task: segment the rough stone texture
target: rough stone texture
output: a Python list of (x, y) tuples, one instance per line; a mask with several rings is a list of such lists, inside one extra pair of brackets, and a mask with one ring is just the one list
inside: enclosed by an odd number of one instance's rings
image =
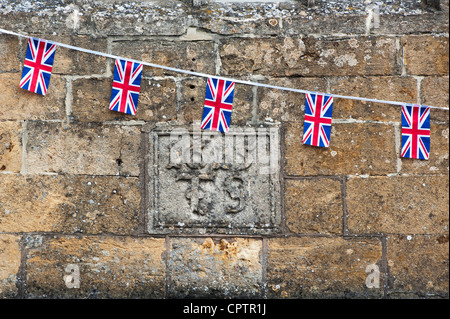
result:
[(398, 72), (396, 62), (397, 51), (395, 39), (390, 37), (368, 38), (363, 37), (351, 39), (341, 39), (315, 38), (310, 37), (306, 38), (287, 38), (281, 39), (277, 38), (257, 39), (237, 39), (233, 38), (223, 41), (220, 50), (220, 55), (222, 63), (222, 69), (221, 74), (231, 76), (258, 74), (273, 76), (304, 76), (309, 77), (341, 75), (392, 75)]
[[(367, 275), (365, 271), (368, 265), (381, 263), (382, 253), (381, 242), (377, 239), (351, 239), (319, 237), (315, 238), (275, 238), (269, 240), (269, 247), (267, 271), (268, 298), (382, 298), (382, 289), (376, 288), (367, 288), (365, 284)], [(383, 283), (379, 282), (381, 288)]]
[[(148, 232), (155, 232), (208, 233), (215, 232), (233, 234), (247, 234), (276, 232), (280, 225), (280, 193), (278, 172), (269, 169), (278, 163), (278, 157), (271, 158), (269, 153), (279, 151), (275, 148), (278, 143), (278, 133), (272, 138), (268, 129), (259, 134), (255, 129), (236, 133), (231, 129), (226, 138), (220, 134), (197, 134), (200, 130), (199, 125), (196, 130), (190, 132), (185, 128), (180, 127), (173, 130), (156, 130), (151, 132), (149, 149), (152, 155), (148, 164), (150, 206)], [(255, 141), (254, 146), (248, 146), (250, 139)], [(257, 145), (264, 145), (263, 149)]]
[[(416, 79), (409, 77), (384, 76), (382, 77), (350, 77), (330, 78), (331, 93), (349, 96), (363, 96), (367, 98), (382, 100), (399, 101), (410, 103), (417, 103), (417, 84)], [(395, 122), (401, 121), (401, 108), (385, 104), (351, 100), (347, 99), (340, 99), (336, 98), (336, 106), (333, 110), (333, 118), (338, 119), (350, 119)]]
[[(129, 41), (113, 42), (112, 53), (129, 58), (175, 68), (210, 74), (215, 74), (215, 66), (216, 56), (213, 42), (207, 41), (181, 41), (177, 42), (160, 40), (161, 41), (142, 41)], [(151, 76), (174, 75), (178, 76), (181, 74), (156, 68), (149, 67), (144, 69), (143, 76)]]
[(419, 75), (448, 75), (449, 69), (449, 42), (448, 37), (433, 36), (426, 35), (422, 36), (408, 36), (403, 38), (402, 40), (404, 48), (405, 64), (406, 71), (408, 74)]
[(253, 298), (262, 296), (262, 266), (260, 257), (262, 246), (261, 240), (246, 238), (231, 238), (216, 240), (209, 238), (196, 240), (188, 238), (172, 238), (168, 267), (170, 275), (168, 296), (172, 298), (205, 298), (209, 297), (218, 298)]
[(0, 172), (20, 172), (22, 164), (22, 143), (21, 139), (22, 129), (22, 123), (13, 121), (0, 121)]
[(339, 180), (329, 179), (319, 179), (315, 180), (307, 179), (301, 180), (290, 180), (286, 181), (286, 197), (285, 202), (290, 203), (286, 210), (286, 224), (289, 231), (302, 234), (306, 233), (319, 234), (342, 234), (343, 224), (343, 206), (341, 188), (341, 184)]
[(83, 122), (104, 121), (133, 121), (162, 122), (177, 121), (176, 87), (174, 81), (169, 79), (164, 80), (142, 79), (136, 115), (135, 116), (108, 110), (111, 95), (112, 79), (92, 78), (89, 79), (78, 79), (72, 82), (72, 87), (73, 97), (71, 117), (75, 120)]
[(18, 38), (11, 36), (5, 36), (0, 37), (0, 73), (7, 72), (18, 72), (20, 69), (19, 53), (20, 41)]
[(112, 234), (134, 234), (137, 230), (140, 203), (139, 182), (137, 178), (133, 178), (101, 176), (30, 176), (30, 177), (12, 174), (5, 174), (1, 176), (0, 191), (0, 232), (47, 232), (91, 234), (107, 233)]
[[(26, 296), (34, 298), (159, 298), (164, 297), (165, 286), (164, 282), (165, 268), (163, 257), (165, 250), (164, 239), (158, 238), (111, 237), (58, 237), (44, 240), (39, 244), (27, 251), (26, 259), (27, 271), (27, 283)], [(65, 283), (64, 276), (71, 274), (65, 270), (68, 265), (78, 265), (80, 274), (80, 288), (68, 288)]]
[(139, 176), (139, 167), (140, 129), (132, 126), (113, 126), (92, 124), (78, 125), (68, 125), (61, 123), (36, 122), (28, 122), (28, 139), (27, 150), (28, 156), (26, 164), (28, 172), (38, 173), (53, 172), (58, 173), (104, 175), (124, 175)]
[[(206, 79), (200, 78), (189, 78), (181, 81), (181, 90), (182, 101), (180, 106), (181, 110), (181, 118), (180, 122), (184, 124), (191, 124), (195, 122), (201, 122), (206, 89), (207, 84)], [(231, 126), (241, 126), (251, 122), (252, 118), (253, 99), (254, 99), (253, 87), (245, 85), (240, 85), (236, 84), (233, 102), (233, 111), (231, 117)]]
[(448, 232), (443, 235), (433, 235), (429, 236), (415, 235), (401, 235), (389, 236), (387, 241), (388, 249), (387, 258), (391, 276), (390, 281), (391, 289), (388, 295), (393, 298), (431, 298), (448, 297), (449, 283), (449, 237)]
[(21, 73), (2, 73), (0, 76), (0, 90), (2, 93), (0, 100), (0, 120), (62, 120), (65, 115), (65, 105), (66, 85), (64, 79), (55, 74), (51, 76), (49, 89), (45, 97), (38, 94), (34, 94), (19, 87)]
[(333, 124), (331, 135), (331, 144), (329, 148), (317, 148), (302, 144), (303, 129), (303, 125), (298, 123), (291, 123), (286, 126), (285, 146), (286, 146), (285, 160), (286, 166), (286, 174), (291, 175), (307, 176), (314, 175), (338, 175), (342, 174), (349, 175), (363, 175), (367, 174), (374, 175), (395, 173), (397, 164), (395, 138), (395, 131), (394, 127), (387, 125), (380, 125), (367, 123), (363, 124), (356, 123), (344, 124)]
[[(186, 297), (229, 298), (448, 298), (449, 110), (431, 110), (431, 149), (429, 161), (400, 159), (401, 113), (398, 106), (335, 98), (331, 146), (323, 149), (301, 145), (305, 103), (304, 94), (236, 84), (231, 123), (231, 131), (279, 128), (279, 142), (270, 153), (280, 157), (272, 178), (252, 168), (238, 170), (216, 163), (205, 175), (192, 164), (188, 173), (166, 165), (167, 150), (155, 149), (151, 145), (167, 144), (168, 135), (158, 141), (156, 132), (169, 132), (175, 128), (194, 130), (202, 115), (207, 79), (144, 66), (137, 114), (133, 117), (108, 110), (114, 67), (114, 60), (58, 47), (48, 94), (43, 97), (18, 88), (28, 39), (0, 33), (0, 298), (182, 298)], [(449, 1), (440, 0), (440, 10), (427, 5), (421, 0), (383, 1), (379, 7), (379, 24), (370, 19), (370, 7), (365, 0), (320, 1), (271, 1), (179, 0), (73, 0), (29, 1), (1, 0), (0, 5), (0, 28), (115, 55), (207, 74), (307, 90), (419, 104), (448, 108), (448, 65)], [(70, 288), (65, 285), (66, 265), (77, 265), (81, 273), (81, 288)], [(380, 268), (380, 288), (368, 288), (366, 266), (375, 264)]]
[[(303, 121), (304, 117), (305, 101), (305, 95), (294, 92), (285, 91), (266, 88), (258, 88), (258, 113), (259, 117), (258, 120), (270, 122), (274, 121), (279, 122), (296, 122)], [(318, 92), (327, 92), (327, 81), (323, 78), (271, 78), (270, 80), (266, 81), (268, 84), (292, 88), (300, 88)]]
[(21, 253), (19, 245), (19, 236), (14, 235), (0, 234), (0, 298), (4, 298), (13, 297), (17, 294), (18, 290), (16, 284), (17, 279), (17, 275), (21, 262)]
[(348, 181), (346, 189), (347, 195), (347, 220), (349, 234), (389, 233), (394, 234), (441, 234), (449, 231), (449, 219), (448, 215), (449, 199), (448, 189), (449, 181), (448, 176), (405, 176), (357, 178), (353, 178)]
[[(100, 56), (72, 50), (66, 48), (58, 47), (55, 53), (55, 58), (52, 73), (55, 74), (82, 75), (103, 74), (106, 72), (107, 64), (107, 59)], [(97, 38), (93, 38), (86, 36), (69, 37), (65, 36), (66, 37), (51, 37), (46, 39), (90, 50), (103, 52), (107, 52), (107, 42), (105, 39)]]
[[(421, 95), (423, 104), (441, 107), (448, 108), (449, 106), (449, 77), (437, 77), (425, 77), (421, 84)], [(448, 115), (446, 119), (448, 121)], [(439, 120), (445, 119), (443, 116), (443, 118)]]
[(407, 158), (401, 159), (401, 173), (427, 174), (447, 174), (448, 179), (449, 167), (449, 128), (448, 124), (435, 124), (431, 123), (431, 132), (430, 159), (427, 161), (413, 161)]

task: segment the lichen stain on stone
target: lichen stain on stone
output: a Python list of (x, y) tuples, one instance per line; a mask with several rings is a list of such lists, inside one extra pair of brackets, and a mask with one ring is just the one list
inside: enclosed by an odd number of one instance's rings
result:
[(244, 262), (250, 264), (259, 264), (259, 253), (261, 246), (261, 242), (247, 239), (239, 238), (232, 241), (230, 240), (222, 239), (218, 242), (214, 242), (213, 238), (207, 238), (199, 247), (202, 254), (208, 254), (214, 256), (214, 258), (220, 260), (224, 262), (230, 262), (234, 263), (239, 262)]

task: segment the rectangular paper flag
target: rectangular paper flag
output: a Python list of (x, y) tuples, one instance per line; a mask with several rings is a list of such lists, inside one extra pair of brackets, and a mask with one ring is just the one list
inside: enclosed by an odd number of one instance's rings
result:
[(430, 108), (418, 105), (402, 105), (402, 144), (401, 157), (408, 158), (427, 160), (429, 159), (430, 145)]
[(116, 59), (114, 75), (111, 98), (109, 108), (111, 110), (128, 114), (135, 115), (138, 103), (143, 65), (139, 63), (120, 59)]
[(233, 100), (234, 94), (235, 82), (212, 78), (208, 78), (204, 107), (201, 126), (202, 129), (207, 129), (215, 131), (228, 132), (230, 124)]
[(306, 94), (305, 112), (303, 144), (321, 147), (329, 147), (331, 130), (333, 103), (333, 97), (329, 96), (309, 93)]
[(48, 89), (55, 55), (56, 45), (51, 42), (34, 38), (29, 38), (24, 63), (22, 75), (19, 86), (24, 89), (42, 95), (46, 95)]

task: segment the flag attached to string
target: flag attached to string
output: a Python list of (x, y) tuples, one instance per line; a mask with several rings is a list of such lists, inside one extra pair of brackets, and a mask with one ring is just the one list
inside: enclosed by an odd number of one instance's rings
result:
[(143, 65), (139, 63), (120, 59), (116, 59), (113, 83), (110, 103), (109, 108), (111, 110), (128, 114), (135, 115), (138, 103)]
[(307, 93), (306, 96), (303, 140), (303, 144), (321, 147), (329, 147), (331, 131), (333, 103), (333, 97), (329, 96), (310, 93)]
[(428, 107), (417, 105), (402, 105), (402, 142), (401, 157), (407, 158), (427, 160), (429, 159), (430, 145), (430, 108)]
[(56, 45), (51, 42), (34, 38), (29, 38), (24, 63), (22, 75), (19, 86), (24, 89), (42, 95), (46, 95), (48, 89), (55, 55)]
[(203, 129), (207, 129), (215, 131), (228, 132), (230, 124), (235, 85), (235, 82), (212, 78), (208, 78), (207, 83), (206, 93), (203, 113), (201, 127)]

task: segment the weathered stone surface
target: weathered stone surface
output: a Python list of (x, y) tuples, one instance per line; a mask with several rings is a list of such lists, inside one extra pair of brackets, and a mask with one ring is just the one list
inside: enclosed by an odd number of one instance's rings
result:
[(304, 37), (306, 38), (269, 38), (265, 39), (233, 38), (223, 40), (220, 47), (221, 67), (221, 74), (228, 75), (239, 75), (258, 74), (274, 76), (305, 76), (310, 77), (343, 75), (392, 75), (398, 73), (397, 58), (397, 51), (394, 37), (378, 37), (374, 38), (366, 37), (338, 39)]
[(198, 124), (191, 133), (185, 128), (155, 130), (150, 133), (149, 162), (149, 196), (150, 204), (148, 232), (170, 232), (197, 233), (214, 232), (235, 234), (246, 233), (264, 233), (276, 231), (280, 227), (279, 168), (278, 128), (259, 129), (231, 130), (226, 136), (210, 131), (201, 132)]
[(118, 121), (120, 120), (125, 121), (139, 120), (153, 123), (160, 122), (167, 122), (177, 120), (177, 112), (176, 89), (174, 81), (167, 79), (164, 80), (142, 79), (136, 115), (130, 115), (108, 110), (111, 96), (112, 79), (90, 78), (88, 79), (78, 79), (73, 82), (72, 86), (73, 98), (71, 115), (75, 120), (85, 122)]
[(135, 178), (96, 176), (98, 177), (78, 176), (24, 176), (12, 174), (2, 174), (0, 180), (0, 232), (48, 232), (94, 234), (104, 233), (125, 235), (137, 233), (140, 206), (139, 180)]
[(170, 276), (168, 288), (168, 296), (172, 298), (249, 298), (262, 297), (262, 266), (260, 257), (262, 246), (262, 240), (246, 238), (229, 238), (218, 241), (208, 238), (204, 239), (186, 238), (172, 238), (168, 266)]
[[(191, 24), (221, 35), (244, 34), (269, 35), (300, 34), (317, 34), (321, 35), (336, 34), (344, 35), (365, 34), (367, 29), (368, 4), (363, 1), (326, 1), (316, 2), (314, 6), (307, 6), (308, 1), (286, 1), (265, 3), (260, 1), (237, 4), (232, 1), (221, 3), (217, 1), (202, 1), (202, 5), (193, 6), (191, 1), (162, 0), (125, 2), (111, 1), (78, 0), (68, 5), (65, 1), (59, 0), (48, 3), (18, 3), (13, 0), (4, 0), (0, 7), (5, 21), (12, 29), (28, 32), (36, 32), (36, 24), (42, 25), (42, 30), (54, 30), (61, 34), (127, 35), (183, 35)], [(384, 2), (380, 8), (381, 18), (379, 27), (368, 31), (377, 34), (392, 34), (392, 30), (398, 30), (399, 34), (438, 32), (448, 32), (448, 3), (441, 1), (441, 12), (422, 7), (415, 1), (403, 1), (401, 2)], [(277, 23), (273, 23), (272, 19), (277, 19)]]
[(19, 236), (14, 235), (0, 234), (0, 298), (16, 297), (18, 290), (16, 284), (18, 274), (21, 261), (21, 253), (19, 245)]
[[(141, 41), (115, 41), (112, 45), (112, 52), (123, 57), (130, 58), (165, 66), (186, 70), (210, 74), (215, 74), (216, 52), (213, 41), (177, 41), (155, 40), (145, 40)], [(181, 74), (157, 68), (148, 67), (144, 66), (143, 76), (156, 76), (169, 75), (180, 76)]]
[(389, 233), (394, 234), (398, 233), (407, 234), (441, 234), (448, 231), (449, 227), (448, 209), (449, 205), (449, 181), (448, 176), (395, 176), (389, 177), (352, 178), (347, 181), (346, 194), (347, 210), (348, 214), (347, 221), (349, 234)]
[[(422, 103), (426, 105), (441, 107), (445, 108), (449, 108), (449, 77), (438, 77), (430, 76), (423, 79), (421, 83), (421, 93)], [(448, 111), (444, 114), (448, 115)], [(432, 111), (432, 117), (434, 114)], [(446, 118), (443, 117), (442, 120)], [(448, 116), (447, 117), (448, 122)]]
[[(361, 77), (339, 77), (330, 79), (330, 93), (351, 96), (361, 97), (382, 100), (395, 101), (409, 103), (417, 103), (417, 81), (412, 77), (387, 76), (375, 77)], [(401, 121), (401, 107), (393, 105), (380, 103), (365, 102), (347, 99), (342, 99), (336, 98), (334, 102), (336, 107), (333, 110), (333, 119), (351, 119), (396, 122)]]
[[(164, 239), (160, 238), (146, 238), (114, 237), (66, 237), (44, 238), (41, 245), (27, 251), (27, 283), (26, 296), (32, 298), (163, 298), (165, 289), (164, 279), (165, 273), (165, 266), (163, 260), (163, 254), (165, 250)], [(70, 288), (66, 286), (65, 276), (72, 274), (65, 271), (68, 265), (77, 266), (79, 270), (80, 288)]]
[(344, 239), (340, 237), (334, 238), (319, 237), (315, 238), (295, 238), (274, 238), (269, 240), (269, 249), (267, 267), (267, 298), (380, 298), (383, 294), (383, 285), (382, 278), (380, 274), (380, 288), (366, 288), (367, 273), (365, 271), (367, 266), (372, 264), (381, 265), (382, 249), (379, 239), (366, 238)]
[[(267, 88), (258, 88), (258, 119), (261, 121), (280, 121), (289, 121), (294, 122), (303, 121), (304, 117), (305, 101), (305, 95), (300, 93), (286, 91)], [(293, 88), (308, 90), (319, 92), (327, 92), (327, 81), (323, 78), (271, 78), (267, 83), (272, 85)]]
[(58, 173), (102, 175), (125, 175), (138, 176), (140, 160), (140, 128), (133, 126), (125, 126), (90, 124), (75, 124), (69, 125), (62, 123), (35, 122), (28, 122), (27, 133), (28, 137), (26, 166), (28, 172), (33, 173), (54, 172)]
[[(432, 120), (430, 131), (431, 136), (430, 149), (430, 156), (429, 160), (415, 160), (407, 158), (401, 158), (401, 168), (400, 172), (406, 174), (447, 174), (448, 178), (449, 170), (449, 128), (448, 124), (434, 124)], [(434, 109), (430, 112), (433, 113)]]
[(323, 179), (318, 179), (286, 180), (286, 197), (285, 201), (286, 211), (286, 226), (290, 232), (305, 234), (342, 234), (343, 224), (343, 203), (341, 191), (341, 184), (339, 180), (331, 179)]
[(22, 164), (22, 128), (23, 130), (22, 123), (11, 121), (0, 121), (0, 172), (20, 172)]
[[(192, 158), (203, 152), (206, 162), (167, 163), (170, 149), (177, 156), (184, 152), (176, 148), (183, 137), (170, 138), (171, 130), (183, 128), (201, 135), (198, 123), (202, 117), (206, 79), (145, 66), (136, 116), (130, 116), (108, 110), (115, 60), (58, 47), (48, 94), (44, 97), (18, 88), (28, 38), (0, 34), (0, 298), (404, 298), (448, 298), (449, 181), (448, 110), (431, 110), (431, 153), (429, 161), (400, 159), (401, 107), (335, 98), (331, 148), (321, 149), (302, 145), (305, 94), (237, 84), (231, 121), (231, 132), (222, 135), (204, 131), (204, 145), (190, 145), (187, 151)], [(440, 11), (422, 5), (424, 0), (383, 1), (378, 21), (369, 19), (376, 3), (363, 0), (317, 1), (172, 0), (71, 0), (32, 1), (0, 0), (0, 28), (98, 51), (193, 71), (313, 91), (429, 105), (448, 108), (448, 54), (449, 0), (441, 0)], [(380, 267), (380, 288), (367, 288), (367, 265)], [(69, 264), (80, 268), (81, 288), (70, 288), (66, 284)], [(263, 137), (280, 127), (281, 140), (256, 140), (247, 135), (261, 129)], [(216, 143), (220, 138), (237, 143), (241, 146)], [(273, 166), (266, 154), (280, 156)], [(234, 163), (246, 157), (257, 161)], [(217, 155), (228, 158), (220, 162)]]
[[(181, 100), (180, 100), (182, 120), (182, 124), (191, 124), (202, 120), (203, 108), (207, 83), (205, 78), (194, 78), (192, 79), (185, 79), (181, 81)], [(231, 126), (244, 125), (252, 120), (253, 96), (254, 96), (253, 91), (251, 86), (236, 84), (235, 89), (231, 118)]]
[[(186, 14), (186, 7), (179, 1), (139, 1), (138, 5), (134, 2), (113, 3), (114, 1), (90, 1), (79, 0), (69, 4), (63, 0), (56, 0), (49, 3), (30, 2), (23, 3), (9, 1), (1, 4), (2, 22), (13, 30), (20, 30), (27, 33), (35, 34), (40, 32), (52, 35), (52, 31), (59, 34), (68, 35), (76, 34), (97, 36), (118, 35), (171, 35), (184, 33), (189, 22), (189, 18)], [(38, 31), (36, 25), (40, 26)]]
[(332, 124), (330, 148), (320, 148), (302, 145), (303, 125), (299, 123), (291, 123), (286, 126), (285, 146), (286, 150), (285, 156), (286, 174), (303, 176), (316, 175), (363, 175), (367, 174), (374, 175), (382, 175), (396, 172), (397, 160), (395, 141), (395, 131), (393, 126), (387, 125), (366, 123), (362, 124), (357, 123), (337, 124)]
[(19, 52), (20, 42), (18, 38), (13, 36), (1, 34), (0, 37), (0, 73), (7, 72), (18, 72), (21, 68), (19, 57)]
[[(55, 57), (52, 74), (85, 75), (90, 75), (94, 74), (98, 75), (106, 73), (107, 62), (107, 58), (74, 50), (61, 47), (57, 47), (55, 53)], [(94, 38), (86, 36), (76, 36), (55, 37), (53, 36), (46, 39), (86, 49), (107, 53), (107, 41), (103, 38)]]
[(413, 35), (411, 36), (406, 36), (402, 38), (402, 43), (404, 47), (404, 61), (407, 74), (418, 75), (449, 75), (449, 43), (448, 36), (446, 37), (425, 35)]
[(89, 2), (85, 5), (81, 5), (93, 26), (87, 25), (81, 25), (80, 31), (86, 33), (93, 29), (100, 35), (154, 35), (158, 36), (165, 35), (180, 35), (186, 33), (187, 26), (191, 23), (192, 17), (188, 16), (189, 9), (181, 1), (167, 0), (159, 0), (155, 1), (142, 1), (137, 5), (133, 2), (110, 3), (96, 2)]
[(2, 93), (0, 100), (0, 119), (7, 120), (47, 120), (64, 119), (65, 115), (65, 105), (66, 85), (64, 79), (55, 74), (51, 76), (49, 88), (46, 97), (30, 92), (19, 87), (21, 73), (4, 73), (0, 75), (0, 90)]
[(392, 298), (404, 298), (408, 297), (413, 298), (423, 297), (430, 298), (449, 298), (449, 237), (448, 232), (442, 235), (422, 236), (424, 235), (393, 235), (388, 237), (387, 242), (387, 258), (391, 276), (389, 286), (388, 295)]

